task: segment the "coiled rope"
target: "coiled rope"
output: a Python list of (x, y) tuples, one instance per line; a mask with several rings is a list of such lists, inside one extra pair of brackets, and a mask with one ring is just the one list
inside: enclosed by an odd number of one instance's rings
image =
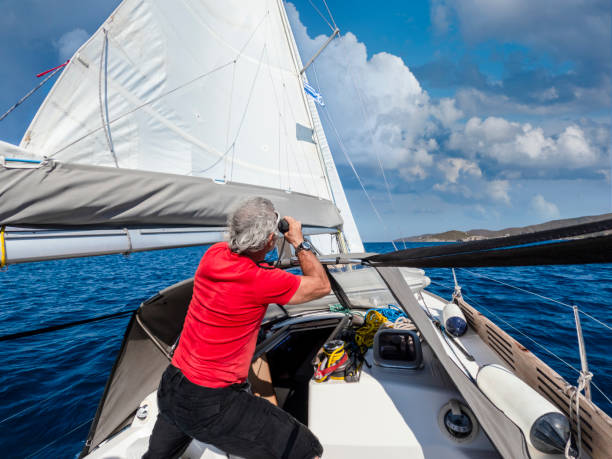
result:
[(577, 438), (577, 453), (575, 456), (571, 454), (571, 434), (566, 445), (564, 453), (567, 459), (578, 459), (581, 455), (582, 446), (581, 431), (580, 406), (579, 404), (580, 400), (580, 394), (585, 388), (588, 382), (590, 382), (594, 373), (581, 371), (577, 381), (578, 387), (568, 386), (565, 391), (569, 398), (568, 416), (571, 424), (572, 416), (572, 405), (575, 404)]
[(361, 351), (365, 353), (367, 349), (373, 346), (374, 337), (381, 327), (390, 328), (408, 329), (414, 326), (403, 311), (398, 307), (394, 305), (388, 305), (387, 307), (375, 308), (370, 309), (366, 312), (364, 325), (358, 329), (355, 334), (355, 343), (359, 346)]

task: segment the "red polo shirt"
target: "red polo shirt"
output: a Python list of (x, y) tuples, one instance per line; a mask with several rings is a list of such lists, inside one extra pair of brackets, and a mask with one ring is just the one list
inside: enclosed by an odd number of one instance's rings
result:
[(262, 268), (249, 258), (232, 252), (227, 243), (218, 243), (209, 248), (203, 257), (195, 274), (193, 296), (187, 313), (179, 343), (171, 363), (180, 369), (191, 382), (208, 387), (223, 387), (246, 380), (256, 343), (259, 328), (269, 303), (286, 304), (293, 296), (300, 284), (300, 277), (279, 269)]

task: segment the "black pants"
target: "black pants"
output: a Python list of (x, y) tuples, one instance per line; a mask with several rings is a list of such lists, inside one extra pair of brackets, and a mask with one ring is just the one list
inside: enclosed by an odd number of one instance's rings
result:
[(250, 459), (269, 459), (280, 458), (311, 459), (322, 454), (323, 449), (317, 438), (302, 424), (290, 415), (266, 400), (251, 394), (247, 391), (248, 384), (236, 385), (223, 388), (208, 388), (191, 383), (178, 369), (170, 365), (163, 374), (157, 394), (159, 415), (150, 438), (149, 448), (143, 459), (163, 459), (179, 457), (187, 447), (191, 440), (195, 439), (213, 445), (227, 453)]

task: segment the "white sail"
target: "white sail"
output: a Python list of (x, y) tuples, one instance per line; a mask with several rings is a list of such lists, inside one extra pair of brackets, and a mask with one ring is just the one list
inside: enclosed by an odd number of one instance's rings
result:
[(238, 182), (303, 193), (336, 202), (345, 222), (352, 251), (364, 250), (332, 162), (324, 160), (320, 144), (326, 145), (322, 130), (316, 128), (299, 72), (300, 62), (281, 0), (236, 1), (185, 1), (125, 0), (73, 57), (34, 118), (19, 146), (25, 149), (64, 162), (133, 169), (210, 178), (220, 182)]

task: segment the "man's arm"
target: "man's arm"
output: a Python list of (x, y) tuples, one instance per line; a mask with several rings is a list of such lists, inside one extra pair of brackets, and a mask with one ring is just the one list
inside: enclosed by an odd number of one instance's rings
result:
[[(330, 293), (331, 287), (326, 272), (314, 253), (308, 250), (302, 250), (297, 254), (303, 274), (300, 285), (288, 304), (299, 304), (320, 298)], [(296, 248), (304, 241), (301, 228), (301, 223), (291, 217), (284, 217), (289, 224), (289, 230), (285, 235), (285, 239)]]

